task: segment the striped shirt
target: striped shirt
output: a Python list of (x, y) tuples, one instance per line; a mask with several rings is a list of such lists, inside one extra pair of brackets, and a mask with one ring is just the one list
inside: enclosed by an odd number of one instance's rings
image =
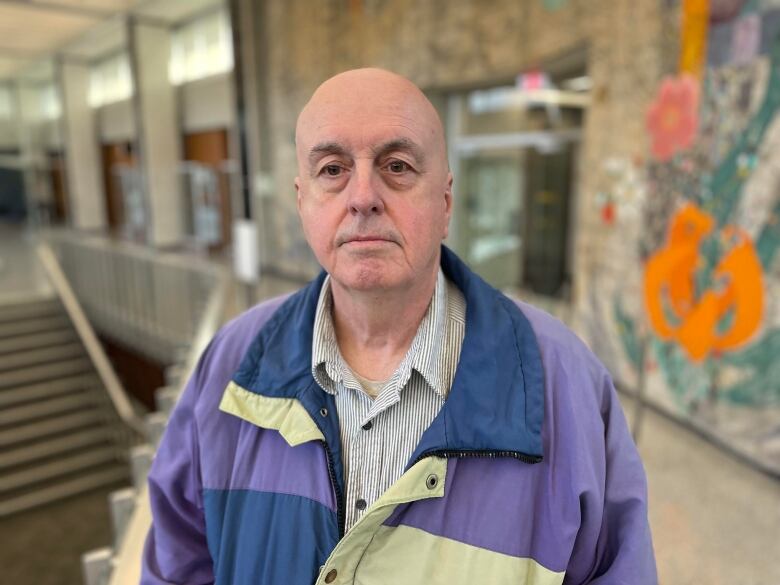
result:
[(345, 481), (346, 530), (350, 529), (370, 506), (400, 477), (423, 433), (435, 418), (447, 397), (455, 372), (465, 332), (465, 300), (462, 293), (439, 272), (432, 300), (407, 353), (391, 377), (382, 384), (375, 399), (370, 396), (342, 357), (336, 338), (332, 318), (332, 298), (329, 276), (323, 283), (315, 316), (312, 355), (312, 374), (324, 391), (334, 395), (339, 418)]

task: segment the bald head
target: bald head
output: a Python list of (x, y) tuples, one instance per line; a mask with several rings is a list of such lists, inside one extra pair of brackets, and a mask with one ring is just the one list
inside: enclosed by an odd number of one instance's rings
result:
[(416, 86), (404, 78), (387, 71), (376, 69), (359, 69), (340, 74), (323, 83), (315, 92), (299, 116), (296, 131), (296, 144), (299, 172), (295, 180), (298, 210), (306, 238), (321, 265), (332, 277), (335, 307), (348, 296), (363, 293), (412, 295), (424, 307), (429, 303), (438, 272), (441, 242), (447, 235), (452, 206), (452, 177), (448, 167), (442, 125), (433, 106)]
[(337, 131), (344, 126), (355, 126), (369, 128), (378, 121), (393, 123), (406, 128), (417, 134), (427, 155), (440, 160), (446, 167), (446, 147), (442, 123), (434, 107), (418, 87), (404, 77), (385, 70), (374, 68), (365, 68), (343, 72), (329, 79), (319, 86), (299, 115), (296, 127), (296, 142), (299, 166), (305, 162), (314, 141), (329, 130)]

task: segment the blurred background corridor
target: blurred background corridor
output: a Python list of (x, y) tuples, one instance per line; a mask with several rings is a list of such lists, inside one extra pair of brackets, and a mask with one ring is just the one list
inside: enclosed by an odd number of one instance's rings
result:
[(320, 82), (345, 69), (376, 65), (403, 74), (423, 89), (444, 121), (454, 182), (454, 214), (447, 244), (494, 287), (545, 309), (574, 329), (611, 371), (647, 470), (654, 541), (662, 585), (780, 585), (780, 0), (0, 0), (0, 542), (0, 583), (114, 585), (138, 583), (140, 550), (150, 520), (144, 478), (168, 415), (197, 357), (221, 324), (258, 301), (299, 288), (320, 270), (300, 229), (295, 202), (295, 121), (302, 106)]

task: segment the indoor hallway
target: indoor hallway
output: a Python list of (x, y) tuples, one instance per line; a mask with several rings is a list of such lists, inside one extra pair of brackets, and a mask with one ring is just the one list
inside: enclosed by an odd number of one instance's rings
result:
[[(668, 417), (648, 408), (645, 412), (639, 443), (648, 478), (650, 502), (649, 512), (661, 585), (773, 585), (780, 582), (780, 566), (775, 555), (769, 553), (780, 536), (780, 482), (752, 468)], [(50, 505), (30, 513), (21, 514), (1, 523), (0, 539), (13, 541), (15, 545), (0, 551), (0, 564), (17, 576), (17, 585), (55, 585), (76, 584), (81, 570), (76, 550), (86, 551), (111, 542), (107, 490), (98, 491)], [(2, 256), (6, 271), (0, 279), (0, 303), (4, 295), (45, 294), (47, 284), (34, 256), (35, 239), (19, 229), (2, 229)], [(231, 318), (252, 303), (295, 290), (301, 283), (265, 275), (253, 288), (234, 281), (223, 319)], [(634, 418), (634, 408), (631, 396), (621, 393), (620, 398), (629, 422)], [(52, 524), (48, 530), (41, 529), (49, 520)], [(215, 259), (221, 266), (227, 261)]]

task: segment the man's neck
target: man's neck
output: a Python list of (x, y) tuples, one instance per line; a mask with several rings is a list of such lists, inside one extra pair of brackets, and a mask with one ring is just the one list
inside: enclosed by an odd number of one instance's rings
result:
[(407, 352), (425, 315), (434, 293), (438, 272), (438, 265), (428, 278), (402, 290), (355, 291), (343, 287), (331, 280), (331, 289), (333, 301), (332, 315), (334, 328), (342, 356), (351, 368), (360, 375), (371, 380), (386, 380), (392, 375)]

